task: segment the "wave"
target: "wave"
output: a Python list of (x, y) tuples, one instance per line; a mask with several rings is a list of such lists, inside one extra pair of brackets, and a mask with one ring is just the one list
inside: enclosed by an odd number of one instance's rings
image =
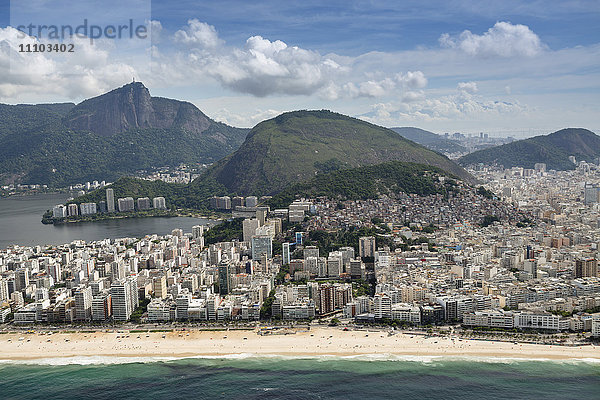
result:
[(405, 362), (425, 364), (434, 364), (450, 362), (460, 362), (498, 364), (508, 364), (532, 362), (545, 362), (559, 364), (600, 364), (600, 358), (584, 358), (562, 359), (510, 357), (453, 356), (442, 355), (438, 356), (427, 356), (384, 354), (338, 355), (288, 355), (244, 353), (224, 355), (202, 355), (179, 357), (151, 356), (144, 357), (140, 356), (135, 357), (119, 356), (86, 356), (60, 357), (14, 360), (0, 360), (0, 366), (10, 364), (52, 366), (81, 365), (104, 365), (146, 363), (159, 363), (192, 360), (263, 360), (281, 361), (290, 360), (310, 360), (320, 362), (345, 361), (350, 362)]

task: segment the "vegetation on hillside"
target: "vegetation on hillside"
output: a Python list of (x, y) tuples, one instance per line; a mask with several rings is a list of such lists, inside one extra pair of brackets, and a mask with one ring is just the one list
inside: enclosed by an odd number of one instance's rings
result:
[(276, 193), (295, 183), (309, 180), (316, 174), (398, 160), (435, 166), (467, 180), (472, 178), (469, 174), (449, 159), (402, 137), (393, 131), (364, 121), (328, 111), (300, 111), (290, 112), (260, 123), (251, 130), (242, 146), (234, 153), (209, 169), (208, 174), (232, 192), (242, 195)]
[(245, 218), (237, 218), (225, 221), (213, 227), (207, 231), (204, 235), (205, 243), (207, 245), (216, 243), (221, 242), (231, 241), (235, 239), (239, 241), (243, 241), (243, 227), (242, 223)]
[(595, 158), (600, 157), (600, 137), (588, 130), (579, 128), (568, 128), (549, 134), (518, 141), (495, 147), (474, 152), (460, 158), (459, 161), (461, 165), (473, 165), (479, 163), (490, 165), (497, 164), (507, 168), (518, 166), (526, 168), (534, 168), (535, 163), (546, 163), (547, 169), (564, 170), (575, 169), (575, 165), (567, 158), (572, 155), (578, 160), (593, 162)]
[[(456, 182), (448, 174), (439, 168), (417, 164), (394, 161), (381, 164), (336, 171), (326, 174), (318, 175), (306, 183), (299, 183), (288, 188), (273, 197), (268, 204), (275, 208), (287, 207), (296, 197), (304, 197), (311, 198), (323, 196), (333, 199), (346, 200), (373, 199), (385, 194), (396, 194), (401, 192), (422, 195), (445, 193), (449, 190), (453, 190)], [(439, 177), (446, 177), (441, 183)]]
[[(192, 104), (175, 100), (150, 97), (149, 93), (143, 85), (136, 83), (145, 97), (137, 103), (120, 92), (131, 89), (126, 86), (83, 102), (76, 106), (71, 103), (9, 106), (0, 104), (0, 183), (14, 181), (27, 184), (45, 184), (55, 187), (95, 180), (111, 181), (136, 171), (158, 167), (200, 163), (212, 163), (235, 151), (244, 140), (248, 130), (231, 127), (211, 120)], [(145, 118), (143, 128), (126, 124), (121, 127), (122, 119), (132, 114), (132, 109), (136, 112), (143, 112)], [(123, 130), (115, 132), (101, 132), (108, 127)], [(148, 120), (153, 120), (155, 125), (149, 125)]]

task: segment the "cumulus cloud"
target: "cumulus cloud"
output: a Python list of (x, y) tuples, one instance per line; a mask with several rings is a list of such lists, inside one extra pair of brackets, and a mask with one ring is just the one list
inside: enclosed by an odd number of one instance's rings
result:
[(161, 22), (157, 20), (151, 20), (146, 22), (149, 27), (152, 43), (155, 44), (159, 43), (161, 39), (161, 34), (163, 30), (163, 28)]
[(457, 86), (457, 88), (459, 91), (471, 94), (478, 92), (477, 82), (459, 82)]
[(442, 34), (439, 40), (440, 44), (444, 47), (458, 49), (471, 56), (494, 57), (510, 57), (519, 56), (532, 57), (537, 55), (542, 52), (545, 47), (538, 36), (527, 26), (519, 24), (515, 25), (509, 22), (497, 22), (493, 27), (481, 35), (476, 35), (467, 29), (457, 36), (452, 36), (448, 33)]
[(381, 73), (376, 78), (355, 70), (355, 59), (338, 57), (334, 54), (330, 56), (296, 46), (291, 46), (280, 40), (270, 40), (258, 35), (247, 38), (243, 47), (226, 46), (214, 27), (194, 19), (189, 21), (186, 27), (176, 32), (173, 37), (176, 43), (184, 47), (175, 54), (166, 55), (160, 60), (154, 60), (158, 70), (162, 70), (169, 74), (168, 69), (187, 72), (188, 77), (203, 79), (208, 76), (216, 80), (224, 87), (239, 93), (244, 93), (259, 97), (282, 94), (287, 95), (317, 95), (323, 99), (334, 100), (342, 98), (379, 97), (409, 90), (420, 89), (427, 85), (427, 80), (422, 71)]
[(206, 48), (214, 48), (222, 44), (223, 42), (218, 36), (216, 29), (211, 25), (207, 24), (196, 19), (190, 19), (187, 26), (181, 30), (178, 30), (174, 35), (174, 39), (178, 42), (190, 45), (200, 46)]
[[(105, 90), (129, 81), (136, 73), (134, 68), (124, 63), (110, 62), (110, 46), (102, 47), (103, 41), (97, 40), (92, 43), (87, 39), (75, 37), (71, 39), (76, 51), (67, 57), (63, 54), (51, 53), (19, 53), (19, 44), (40, 44), (36, 38), (25, 35), (12, 27), (0, 28), (0, 98), (4, 101), (15, 99), (22, 101), (29, 96), (57, 96), (71, 98), (96, 95)], [(46, 45), (49, 40), (43, 41)]]

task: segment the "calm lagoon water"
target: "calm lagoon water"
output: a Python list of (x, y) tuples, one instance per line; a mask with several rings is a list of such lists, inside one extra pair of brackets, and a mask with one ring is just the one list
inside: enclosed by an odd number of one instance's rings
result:
[(195, 225), (204, 225), (213, 221), (207, 219), (186, 217), (171, 217), (109, 220), (90, 223), (68, 224), (55, 226), (41, 224), (41, 218), (43, 213), (57, 204), (65, 203), (68, 194), (40, 194), (36, 195), (4, 198), (0, 199), (0, 250), (13, 244), (26, 245), (24, 246), (68, 243), (78, 239), (87, 241), (100, 240), (107, 238), (140, 237), (150, 234), (166, 234), (177, 228), (181, 228), (186, 232), (191, 232), (191, 227)]

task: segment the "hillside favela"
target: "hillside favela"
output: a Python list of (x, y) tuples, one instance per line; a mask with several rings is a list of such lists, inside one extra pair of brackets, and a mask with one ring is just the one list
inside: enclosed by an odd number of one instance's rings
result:
[(0, 397), (61, 399), (79, 392), (91, 398), (217, 398), (357, 399), (362, 398), (531, 399), (597, 398), (600, 379), (600, 90), (598, 37), (592, 34), (600, 14), (594, 5), (576, 2), (523, 3), (519, 2), (421, 2), (279, 3), (214, 2), (112, 1), (101, 11), (90, 1), (61, 1), (26, 6), (16, 1), (0, 8)]

